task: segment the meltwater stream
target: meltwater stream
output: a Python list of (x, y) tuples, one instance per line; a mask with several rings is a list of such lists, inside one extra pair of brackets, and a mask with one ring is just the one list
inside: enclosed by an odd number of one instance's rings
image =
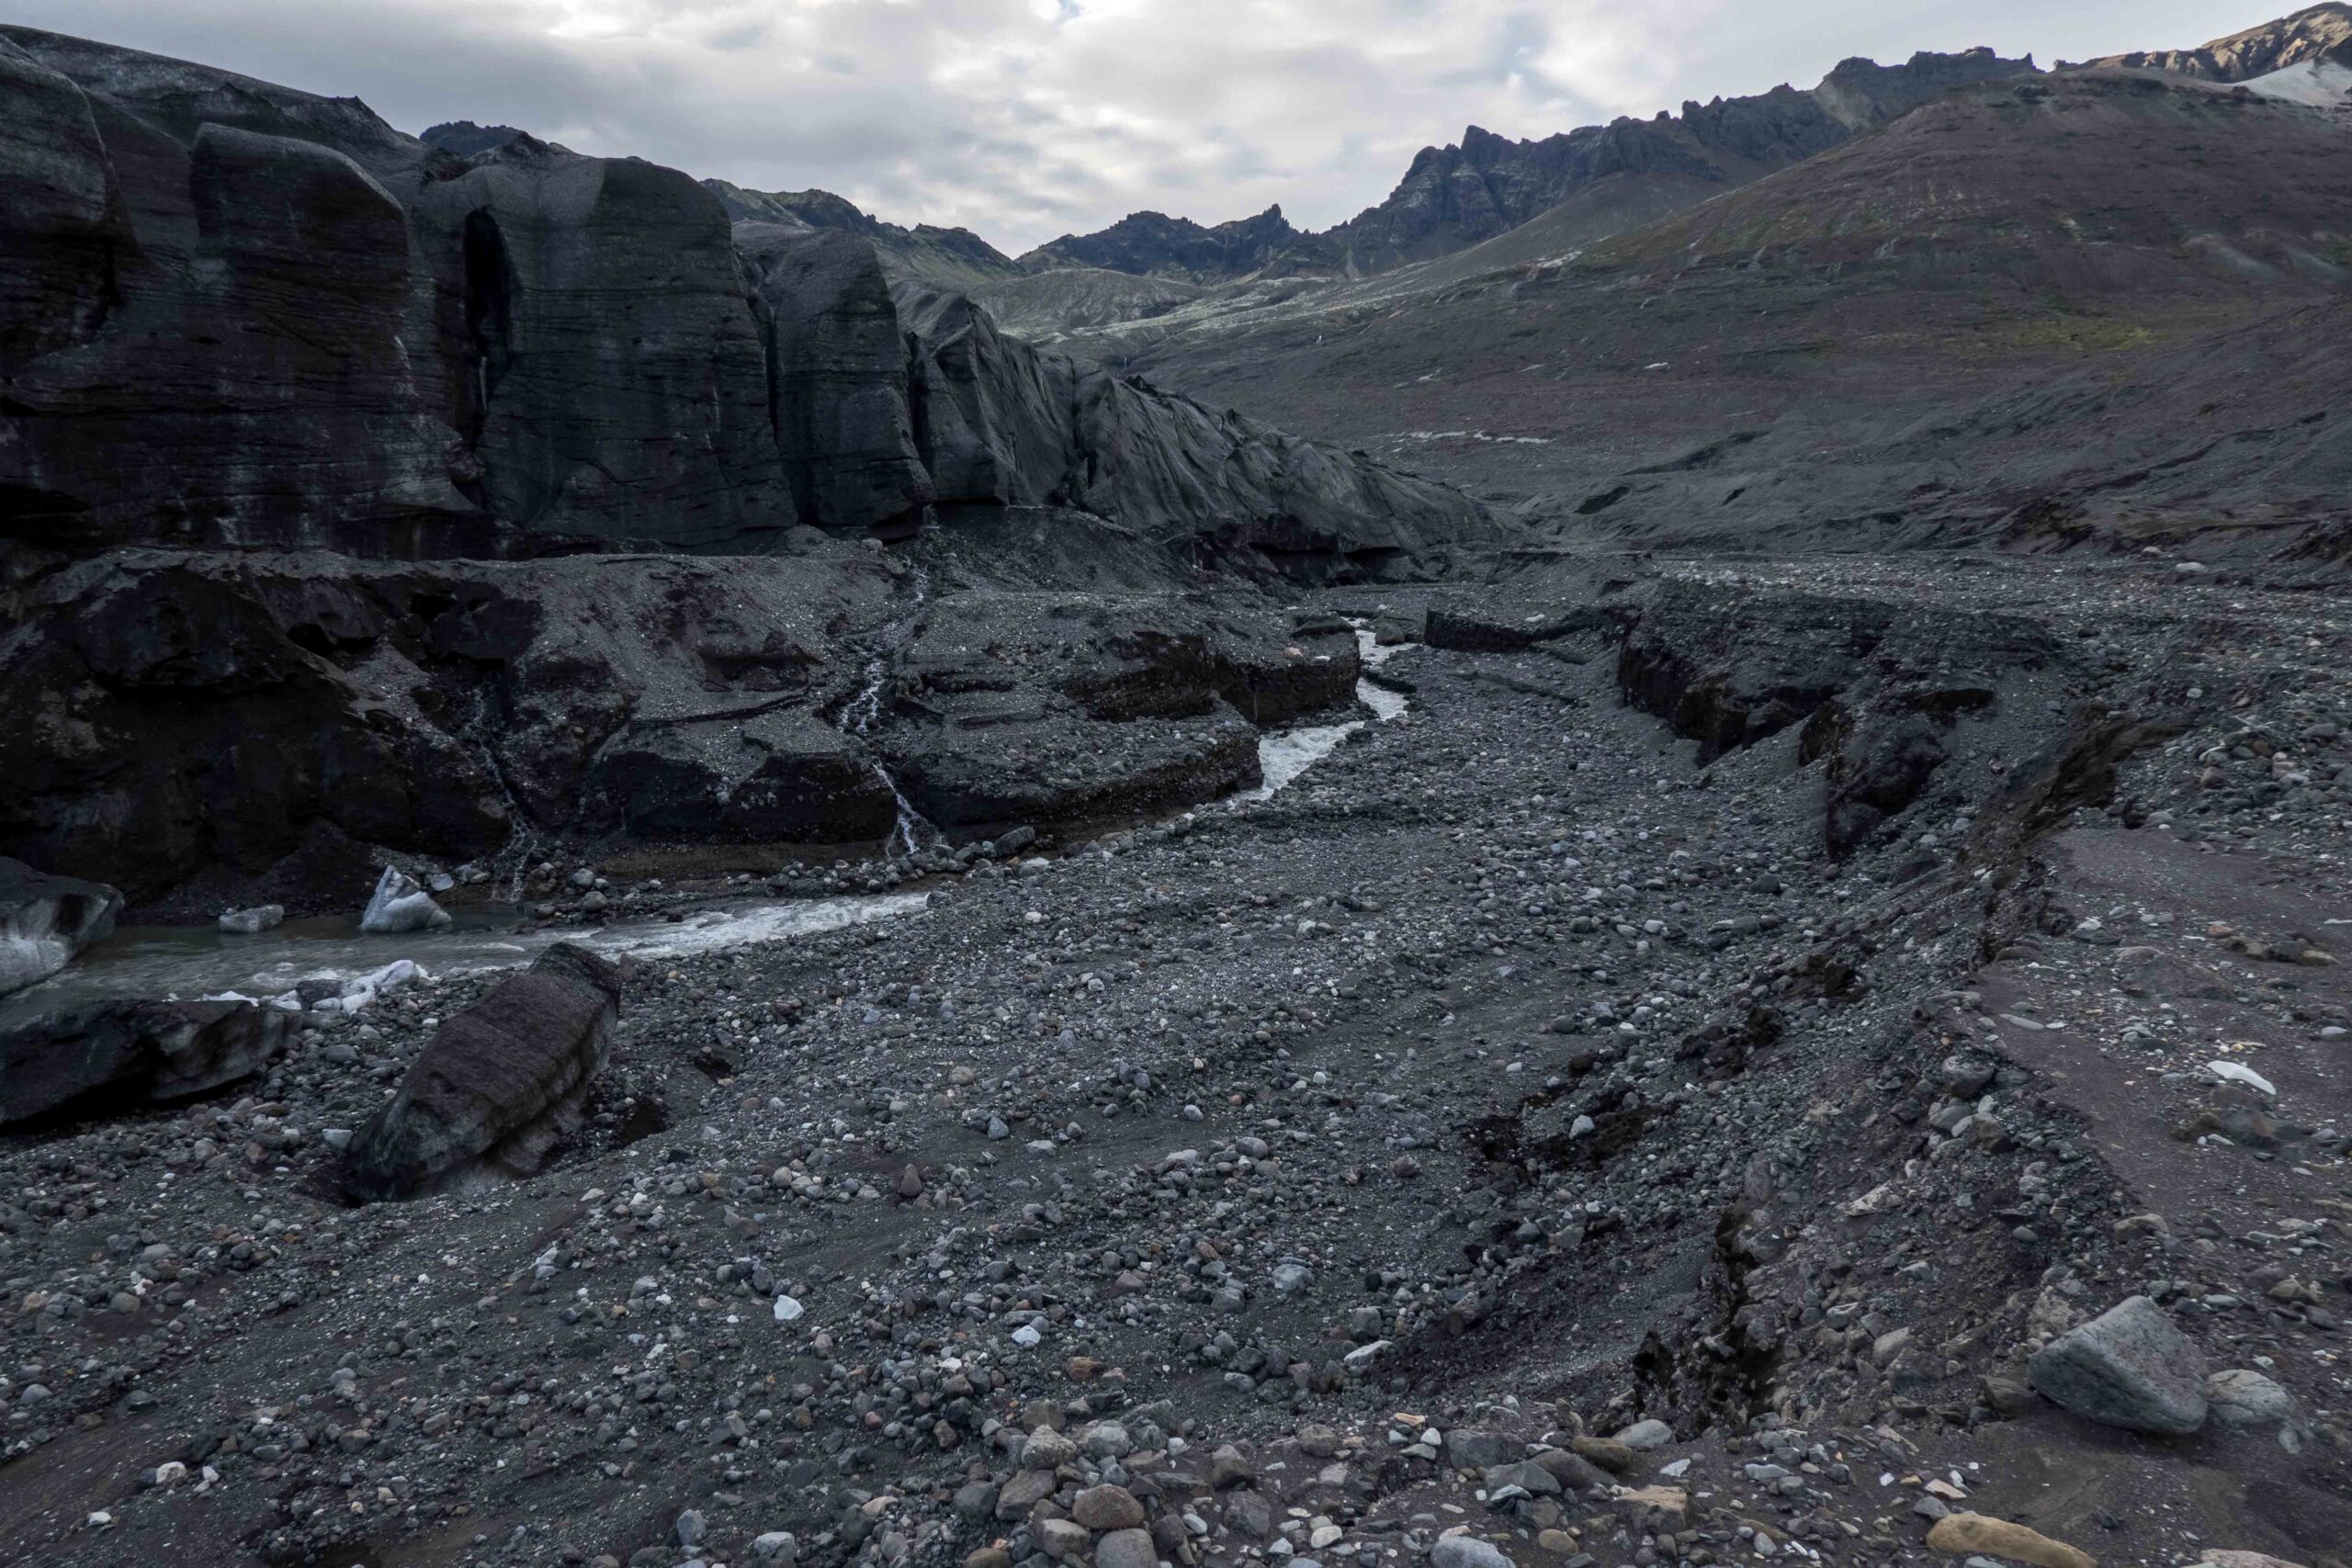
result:
[[(1240, 798), (1262, 801), (1270, 798), (1332, 752), (1351, 734), (1363, 727), (1367, 720), (1355, 719), (1337, 724), (1305, 727), (1261, 736), (1258, 745), (1262, 779), (1261, 785)], [(1409, 701), (1403, 695), (1359, 677), (1354, 695), (1382, 722), (1393, 721), (1407, 710)], [(1378, 669), (1401, 649), (1399, 646), (1382, 646), (1362, 622), (1351, 622), (1356, 628), (1361, 663), (1364, 668)]]
[(556, 942), (574, 942), (612, 956), (663, 959), (782, 940), (907, 914), (926, 905), (923, 893), (742, 902), (707, 908), (682, 919), (620, 920), (602, 927), (517, 930), (512, 914), (463, 913), (448, 929), (394, 936), (362, 936), (345, 916), (292, 920), (259, 936), (230, 936), (206, 928), (127, 927), (90, 949), (57, 976), (0, 1000), (0, 1029), (48, 1012), (122, 998), (189, 999), (229, 993), (257, 998), (281, 995), (306, 980), (356, 981), (404, 958), (435, 977), (523, 965)]
[[(281, 996), (308, 980), (356, 984), (405, 958), (434, 977), (520, 966), (557, 942), (575, 942), (614, 956), (657, 960), (770, 942), (908, 914), (926, 905), (922, 893), (717, 903), (680, 920), (623, 919), (601, 927), (521, 928), (514, 911), (459, 910), (447, 929), (400, 936), (362, 936), (347, 916), (295, 919), (257, 936), (232, 936), (208, 927), (124, 927), (51, 978), (0, 1000), (0, 1029), (53, 1011), (119, 998), (185, 999), (234, 993), (255, 999)], [(1262, 784), (1234, 799), (1263, 801), (1293, 783), (1368, 721), (1360, 718), (1268, 734), (1259, 740)], [(843, 728), (863, 730), (876, 717), (884, 661), (876, 660), (864, 690), (844, 715)], [(1383, 723), (1398, 718), (1408, 707), (1407, 697), (1359, 678), (1355, 696)], [(1397, 652), (1357, 625), (1363, 666), (1376, 670)], [(919, 818), (901, 797), (898, 833), (912, 853)]]

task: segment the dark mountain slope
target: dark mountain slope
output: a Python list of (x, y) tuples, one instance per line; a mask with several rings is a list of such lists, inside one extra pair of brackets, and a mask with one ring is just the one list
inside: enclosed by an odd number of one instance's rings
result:
[(1959, 85), (2034, 71), (2030, 58), (2011, 61), (1977, 48), (1957, 54), (1917, 53), (1900, 66), (1848, 59), (1808, 93), (1784, 85), (1760, 95), (1683, 105), (1679, 114), (1589, 126), (1535, 141), (1511, 141), (1472, 125), (1458, 145), (1423, 148), (1389, 197), (1347, 222), (1316, 235), (1294, 231), (1275, 208), (1253, 219), (1212, 227), (1141, 212), (1094, 234), (1065, 237), (1020, 258), (1032, 269), (1075, 265), (1205, 282), (1263, 274), (1373, 274), (1457, 251), (1566, 206), (1587, 238), (1649, 220), (1817, 153)]
[(2255, 515), (2323, 532), (2346, 514), (2342, 292), (2351, 270), (2352, 129), (2341, 116), (2178, 78), (2087, 71), (1972, 87), (1800, 165), (1649, 227), (1582, 249), (1534, 223), (1444, 261), (1358, 284), (1213, 309), (1205, 302), (1076, 342), (1204, 399), (1285, 417), (1466, 484), (1576, 531), (1652, 542), (1883, 544), (1987, 537), (2039, 517), (2074, 536), (2106, 526), (2240, 527)]
[(1620, 120), (1533, 141), (1511, 142), (1473, 126), (1458, 147), (1424, 150), (1388, 200), (1320, 237), (1351, 272), (1374, 272), (1463, 248), (1573, 201), (1593, 232), (1614, 231), (1605, 225), (1674, 209), (1812, 156), (1961, 85), (2034, 71), (2031, 59), (2006, 60), (1985, 48), (1951, 55), (1921, 52), (1901, 66), (1883, 67), (1862, 58), (1845, 61), (1809, 93), (1783, 85), (1762, 95), (1683, 105), (1679, 116)]
[(2328, 258), (2352, 197), (2345, 126), (2295, 105), (2120, 73), (2086, 71), (2061, 79), (1991, 85), (1957, 94), (1776, 178), (1596, 248), (1596, 259), (1670, 266), (1678, 272), (1714, 265), (1913, 265), (1932, 283), (1960, 267), (1995, 270), (2016, 287), (2054, 286), (2075, 292), (2137, 288), (2155, 275), (2201, 277), (2216, 266), (2256, 280), (2299, 275), (2329, 284), (2346, 280), (2341, 262)]

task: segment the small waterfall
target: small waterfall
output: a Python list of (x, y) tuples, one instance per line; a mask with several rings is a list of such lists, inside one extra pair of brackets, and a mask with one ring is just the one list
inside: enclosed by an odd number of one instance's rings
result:
[[(882, 639), (883, 651), (872, 654), (865, 664), (864, 687), (841, 711), (837, 724), (842, 732), (865, 738), (881, 722), (883, 697), (890, 671), (890, 656), (910, 638), (931, 586), (930, 572), (919, 563), (910, 563), (913, 609), (885, 630)], [(897, 812), (893, 832), (883, 840), (887, 851), (902, 844), (906, 858), (913, 859), (926, 844), (939, 841), (940, 831), (916, 810), (888, 770), (879, 761), (872, 761), (873, 771), (893, 797)]]
[(494, 875), (504, 870), (508, 876), (508, 901), (519, 904), (523, 900), (525, 877), (544, 840), (512, 787), (497, 758), (490, 738), (490, 688), (486, 682), (476, 688), (471, 713), (457, 732), (457, 738), (467, 746), (496, 785), (510, 821), (508, 842), (491, 857), (490, 867)]
[(853, 731), (860, 736), (867, 735), (871, 725), (879, 719), (882, 689), (887, 680), (888, 669), (886, 660), (879, 656), (869, 660), (865, 668), (866, 684), (859, 694), (842, 710), (839, 726), (845, 733)]
[(874, 766), (875, 773), (891, 794), (896, 804), (897, 817), (893, 840), (886, 840), (886, 844), (894, 840), (903, 841), (907, 858), (914, 857), (922, 846), (918, 840), (918, 829), (925, 838), (936, 842), (939, 831), (920, 814), (903, 794), (892, 775), (877, 762)]

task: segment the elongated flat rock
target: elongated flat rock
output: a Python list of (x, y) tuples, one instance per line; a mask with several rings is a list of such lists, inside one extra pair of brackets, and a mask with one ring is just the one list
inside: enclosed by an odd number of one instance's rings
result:
[(473, 1006), (447, 1020), (411, 1068), (390, 1103), (356, 1134), (346, 1156), (345, 1178), (355, 1195), (379, 1199), (412, 1196), (489, 1165), (522, 1175), (537, 1169), (567, 1126), (608, 1056), (610, 1030), (619, 1010), (620, 976), (613, 964), (573, 943), (560, 943), (540, 955), (528, 971), (504, 979)]

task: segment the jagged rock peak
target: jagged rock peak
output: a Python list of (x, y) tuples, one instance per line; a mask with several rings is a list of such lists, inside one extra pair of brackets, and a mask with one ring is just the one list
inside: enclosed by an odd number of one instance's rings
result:
[(433, 125), (420, 134), (420, 140), (429, 145), (460, 156), (469, 156), (504, 147), (527, 137), (527, 133), (520, 129), (504, 125), (483, 126), (469, 120), (458, 120)]
[(1085, 235), (1065, 235), (1020, 257), (1021, 265), (1034, 272), (1069, 267), (1095, 267), (1137, 275), (1216, 278), (1236, 276), (1257, 270), (1304, 235), (1291, 225), (1276, 204), (1256, 216), (1210, 226), (1149, 210), (1135, 212), (1103, 230)]
[(723, 180), (704, 179), (701, 185), (718, 197), (732, 220), (775, 222), (809, 229), (839, 229), (870, 234), (880, 233), (887, 226), (837, 194), (816, 188), (798, 191), (761, 192), (746, 189)]

